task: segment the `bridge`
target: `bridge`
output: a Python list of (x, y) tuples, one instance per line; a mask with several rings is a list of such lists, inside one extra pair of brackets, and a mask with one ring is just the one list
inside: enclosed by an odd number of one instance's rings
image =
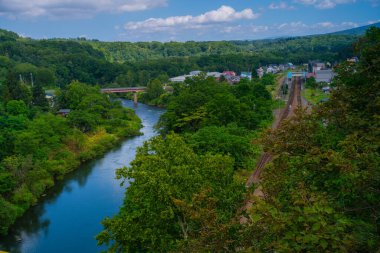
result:
[(133, 93), (134, 95), (134, 99), (133, 99), (135, 104), (137, 104), (138, 100), (137, 93), (141, 92), (145, 92), (146, 91), (146, 87), (126, 87), (124, 88), (107, 88), (101, 89), (101, 92), (104, 93)]
[(301, 77), (306, 78), (307, 73), (305, 72), (298, 71), (294, 71), (292, 72), (288, 72), (287, 76), (290, 80), (291, 79), (294, 77)]

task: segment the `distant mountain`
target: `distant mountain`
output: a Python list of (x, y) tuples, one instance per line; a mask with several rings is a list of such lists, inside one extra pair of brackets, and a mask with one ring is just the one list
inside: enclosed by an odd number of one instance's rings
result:
[(364, 35), (366, 30), (371, 27), (373, 26), (375, 27), (379, 27), (380, 29), (380, 22), (376, 23), (369, 25), (359, 27), (346, 30), (335, 32), (329, 34), (338, 35)]

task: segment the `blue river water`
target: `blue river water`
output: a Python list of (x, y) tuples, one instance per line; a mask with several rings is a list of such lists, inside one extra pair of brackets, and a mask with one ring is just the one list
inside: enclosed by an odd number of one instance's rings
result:
[(125, 189), (128, 185), (120, 186), (120, 181), (115, 179), (115, 169), (126, 166), (134, 159), (136, 148), (142, 145), (146, 141), (157, 134), (153, 127), (164, 110), (140, 104), (136, 108), (131, 100), (122, 100), (124, 106), (133, 108), (142, 121), (143, 127), (141, 131), (143, 135), (127, 139), (117, 147), (107, 153), (101, 158), (83, 165), (77, 170), (67, 175), (65, 179), (56, 183), (40, 201), (37, 205), (29, 209), (16, 223), (11, 229), (10, 234), (4, 238), (0, 238), (0, 249), (11, 252), (40, 253), (74, 253), (78, 252), (85, 253), (100, 252), (106, 247), (98, 247), (95, 237), (102, 229), (101, 221), (106, 217), (112, 216), (118, 212), (124, 198)]

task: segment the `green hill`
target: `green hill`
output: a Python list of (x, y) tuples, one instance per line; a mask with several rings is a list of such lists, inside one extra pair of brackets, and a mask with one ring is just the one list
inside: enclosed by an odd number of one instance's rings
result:
[(337, 62), (348, 57), (352, 56), (351, 44), (358, 39), (358, 35), (333, 34), (275, 39), (270, 40), (240, 41), (169, 42), (165, 43), (155, 42), (102, 42), (97, 40), (75, 39), (48, 39), (38, 40), (20, 37), (16, 33), (0, 29), (0, 68), (0, 84), (4, 77), (6, 68), (15, 68), (19, 70), (18, 74), (27, 75), (31, 73), (35, 76), (39, 70), (43, 72), (49, 71), (53, 74), (56, 84), (65, 85), (75, 80), (91, 84), (122, 86), (146, 85), (150, 79), (159, 77), (164, 81), (169, 76), (181, 75), (196, 69), (207, 71), (222, 71), (228, 69), (237, 72), (251, 70), (261, 65), (291, 62), (298, 64), (317, 59), (322, 61)]
[(331, 34), (335, 35), (364, 35), (367, 29), (369, 29), (371, 27), (380, 27), (380, 22), (376, 23), (364, 26), (359, 27), (346, 30), (335, 32)]

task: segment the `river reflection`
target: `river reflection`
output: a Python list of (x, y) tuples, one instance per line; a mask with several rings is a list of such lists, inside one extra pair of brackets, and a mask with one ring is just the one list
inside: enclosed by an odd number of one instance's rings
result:
[[(135, 109), (137, 114), (142, 120), (144, 126), (141, 131), (144, 135), (135, 137), (127, 140), (117, 147), (110, 151), (101, 159), (85, 164), (81, 168), (66, 176), (64, 180), (57, 182), (55, 186), (49, 190), (37, 205), (29, 209), (16, 223), (11, 230), (9, 236), (0, 238), (0, 250), (15, 252), (41, 253), (48, 252), (99, 252), (105, 249), (96, 245), (95, 237), (102, 229), (100, 222), (107, 216), (112, 216), (117, 213), (124, 197), (124, 191), (127, 184), (120, 188), (120, 182), (115, 179), (115, 169), (127, 165), (134, 159), (136, 148), (142, 145), (147, 140), (156, 135), (153, 127), (164, 110), (140, 104)], [(122, 100), (125, 106), (134, 108), (132, 101)]]

